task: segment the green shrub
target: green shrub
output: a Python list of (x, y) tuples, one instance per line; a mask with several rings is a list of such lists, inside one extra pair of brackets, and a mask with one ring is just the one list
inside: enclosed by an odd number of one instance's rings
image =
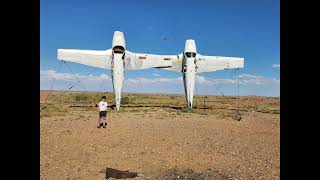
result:
[(130, 100), (129, 97), (123, 97), (121, 100), (121, 104), (129, 104)]
[(182, 112), (185, 113), (192, 113), (194, 111), (190, 108), (186, 107), (184, 108), (182, 108)]

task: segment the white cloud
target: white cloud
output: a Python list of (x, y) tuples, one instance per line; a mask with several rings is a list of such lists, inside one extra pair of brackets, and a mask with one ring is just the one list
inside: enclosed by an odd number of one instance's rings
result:
[(202, 76), (197, 75), (196, 80), (197, 83), (200, 84), (208, 84), (213, 83), (211, 81)]
[[(53, 87), (54, 89), (61, 90), (65, 90), (67, 89), (74, 84), (76, 84), (76, 85), (73, 90), (83, 90), (98, 91), (100, 87), (101, 83), (105, 83), (109, 84), (111, 83), (111, 79), (108, 75), (104, 74), (98, 75), (100, 76), (88, 75), (73, 74), (65, 73), (59, 73), (53, 70), (40, 70), (40, 88), (43, 89), (50, 89), (53, 82), (54, 82)], [(76, 82), (81, 81), (78, 83)]]
[(161, 75), (154, 73), (152, 75), (157, 77), (161, 77)]
[(81, 81), (90, 80), (96, 81), (99, 80), (111, 80), (111, 79), (108, 75), (104, 74), (99, 75), (101, 76), (95, 76), (91, 75), (91, 74), (86, 76), (84, 75), (75, 74), (65, 73), (57, 73), (56, 71), (52, 70), (40, 70), (40, 77), (46, 79), (52, 79), (68, 81), (74, 81), (80, 79)]
[(245, 85), (249, 84), (262, 85), (266, 85), (279, 84), (280, 82), (280, 80), (273, 78), (269, 78), (261, 76), (257, 76), (248, 74), (242, 74), (240, 75), (239, 76), (239, 83)]
[[(280, 82), (280, 80), (274, 78), (270, 78), (248, 74), (242, 74), (240, 75), (239, 76), (239, 84), (244, 85), (262, 85), (279, 84)], [(197, 83), (200, 84), (208, 85), (212, 85), (216, 84), (217, 85), (219, 84), (224, 85), (228, 85), (237, 84), (237, 77), (229, 78), (223, 78), (217, 79), (211, 78), (207, 78), (198, 75), (197, 78)]]
[(274, 64), (273, 63), (272, 68), (280, 68), (280, 64)]
[(157, 78), (153, 79), (141, 78), (130, 78), (126, 80), (126, 83), (130, 85), (139, 85), (137, 84), (142, 85), (153, 84), (153, 86), (156, 82), (157, 84), (162, 83), (174, 83), (180, 81), (182, 81), (182, 77), (177, 77), (179, 78)]
[[(54, 89), (59, 90), (64, 90), (69, 89), (70, 85), (74, 84), (79, 80), (81, 81), (72, 90), (101, 91), (113, 91), (111, 77), (106, 74), (102, 74), (98, 76), (94, 75), (86, 75), (63, 73), (58, 73), (52, 70), (40, 70), (40, 89), (50, 89), (52, 83), (54, 78), (56, 79), (54, 86)], [(182, 76), (174, 78), (164, 78), (160, 76), (153, 74), (156, 78), (132, 78), (126, 79), (124, 83), (124, 87), (123, 91), (130, 92), (136, 92), (161, 93), (177, 93), (182, 94), (184, 93), (183, 80)], [(243, 89), (250, 87), (250, 93), (255, 92), (255, 89), (260, 88), (260, 91), (269, 91), (266, 89), (273, 89), (277, 93), (280, 82), (280, 79), (266, 77), (248, 74), (239, 74), (239, 83)], [(197, 76), (196, 82), (197, 86), (197, 93), (204, 94), (211, 94), (216, 85), (228, 88), (231, 95), (234, 91), (235, 86), (238, 80), (235, 76), (231, 78), (210, 78), (198, 75)], [(263, 93), (269, 93), (267, 92), (260, 92)]]
[[(221, 85), (235, 84), (236, 82), (236, 80), (234, 79), (212, 79), (211, 82), (212, 80), (213, 84), (223, 84)], [(242, 83), (240, 82), (239, 82), (240, 84)]]
[(240, 73), (239, 78), (252, 79), (262, 78), (262, 76), (258, 76), (249, 74), (241, 74)]

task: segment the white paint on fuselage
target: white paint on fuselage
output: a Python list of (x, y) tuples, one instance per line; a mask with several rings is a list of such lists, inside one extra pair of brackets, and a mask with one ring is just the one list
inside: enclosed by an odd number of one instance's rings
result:
[(126, 50), (126, 45), (124, 36), (123, 32), (117, 31), (115, 31), (113, 37), (112, 43), (112, 47), (119, 46), (121, 46), (125, 48)]
[[(112, 65), (111, 69), (112, 73), (112, 79), (114, 95), (114, 99), (116, 106), (116, 111), (120, 111), (121, 98), (121, 94), (124, 81), (125, 66), (124, 59), (125, 52), (126, 46), (125, 40), (123, 32), (117, 31), (115, 31), (114, 34), (112, 44), (113, 53), (112, 58)], [(114, 48), (117, 47), (121, 47), (123, 48), (123, 53), (115, 52)]]
[(184, 55), (183, 62), (183, 68), (182, 74), (183, 72), (183, 77), (185, 92), (186, 99), (188, 108), (192, 108), (193, 99), (195, 86), (196, 70), (195, 58), (193, 57), (186, 57), (186, 55)]
[[(188, 39), (185, 43), (185, 47), (183, 56), (182, 67), (183, 78), (185, 91), (185, 94), (188, 108), (192, 108), (193, 99), (195, 87), (196, 73), (196, 56), (192, 56), (191, 54), (196, 55), (197, 52), (196, 47), (195, 41), (192, 39)], [(190, 55), (188, 58), (186, 54), (186, 53), (190, 53)]]
[(120, 111), (121, 93), (124, 81), (124, 60), (122, 59), (123, 55), (123, 54), (114, 53), (113, 55), (112, 64), (112, 79), (114, 94), (116, 106), (116, 111)]

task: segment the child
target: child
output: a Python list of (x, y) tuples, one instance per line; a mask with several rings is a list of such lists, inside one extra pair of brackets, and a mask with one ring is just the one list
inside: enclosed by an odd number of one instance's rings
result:
[(103, 96), (101, 101), (100, 101), (98, 105), (99, 111), (99, 122), (98, 120), (99, 125), (98, 127), (99, 129), (102, 125), (103, 128), (106, 128), (107, 123), (106, 122), (107, 109), (108, 103), (106, 102), (106, 98), (107, 97)]

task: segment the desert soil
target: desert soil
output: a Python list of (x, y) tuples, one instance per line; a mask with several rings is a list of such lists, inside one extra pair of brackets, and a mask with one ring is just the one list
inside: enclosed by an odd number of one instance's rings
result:
[(106, 179), (105, 171), (107, 167), (125, 171), (135, 172), (139, 175), (134, 179), (280, 179), (280, 113), (266, 113), (251, 111), (241, 111), (242, 119), (238, 122), (232, 118), (213, 113), (185, 113), (178, 110), (172, 111), (159, 107), (153, 109), (149, 111), (142, 111), (136, 110), (132, 112), (124, 111), (116, 114), (111, 108), (108, 117), (108, 125), (106, 129), (97, 128), (98, 113), (96, 107), (87, 108), (63, 106), (64, 112), (41, 115), (40, 122), (40, 179)]

